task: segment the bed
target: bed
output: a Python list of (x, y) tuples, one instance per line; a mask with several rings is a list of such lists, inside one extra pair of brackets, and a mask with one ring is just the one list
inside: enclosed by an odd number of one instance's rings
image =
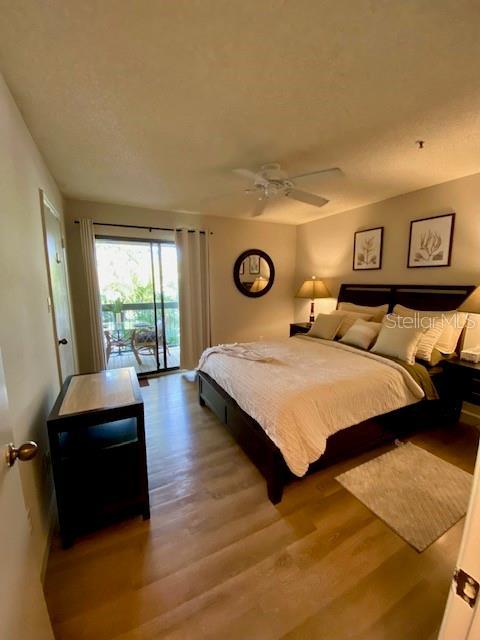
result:
[[(224, 359), (216, 357), (216, 366), (203, 366), (199, 372), (199, 401), (210, 408), (227, 428), (266, 479), (268, 496), (272, 503), (280, 503), (285, 485), (299, 477), (402, 436), (417, 425), (433, 421), (439, 417), (456, 419), (460, 404), (451, 396), (441, 365), (428, 370), (439, 394), (439, 400), (427, 401), (411, 379), (400, 371), (401, 367), (376, 356), (334, 343), (302, 336), (272, 343), (258, 343), (258, 350), (275, 356), (270, 363), (240, 362), (230, 357), (227, 367)], [(473, 290), (474, 286), (388, 285), (343, 284), (340, 289), (338, 301), (370, 306), (388, 304), (390, 311), (397, 304), (420, 310), (455, 310)], [(296, 426), (304, 431), (298, 436), (297, 429), (289, 430), (278, 417), (286, 413)], [(329, 417), (333, 411), (341, 425), (331, 433)], [(318, 401), (320, 386), (328, 401)], [(356, 399), (354, 403), (342, 402), (342, 395)], [(269, 422), (270, 414), (277, 416), (275, 424)], [(249, 394), (255, 394), (255, 402), (249, 402)]]

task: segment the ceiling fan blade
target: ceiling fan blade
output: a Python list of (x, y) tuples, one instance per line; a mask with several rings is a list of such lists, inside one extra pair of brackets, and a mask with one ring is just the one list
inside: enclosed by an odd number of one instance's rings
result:
[(260, 198), (256, 200), (255, 206), (253, 211), (252, 212), (252, 217), (256, 217), (261, 215), (265, 209), (268, 203), (268, 198), (266, 197), (260, 197)]
[(252, 171), (245, 169), (240, 168), (238, 169), (233, 169), (233, 173), (234, 173), (255, 183), (256, 184), (262, 184), (267, 185), (268, 181), (261, 175)]
[(327, 204), (329, 200), (320, 196), (302, 191), (295, 189), (291, 189), (285, 194), (289, 197), (298, 201), (306, 203), (314, 206), (321, 207)]
[(337, 175), (343, 175), (342, 169), (337, 168), (328, 169), (301, 174), (295, 176), (291, 176), (289, 179), (294, 180), (310, 176), (321, 175), (327, 177)]

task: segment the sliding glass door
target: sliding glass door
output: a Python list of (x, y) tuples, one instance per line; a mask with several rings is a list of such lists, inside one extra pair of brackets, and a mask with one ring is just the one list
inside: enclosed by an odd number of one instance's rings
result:
[(96, 237), (97, 263), (101, 298), (107, 368), (111, 369), (133, 365), (139, 374), (149, 373), (178, 368), (180, 357), (177, 257), (175, 244), (170, 242), (103, 237)]

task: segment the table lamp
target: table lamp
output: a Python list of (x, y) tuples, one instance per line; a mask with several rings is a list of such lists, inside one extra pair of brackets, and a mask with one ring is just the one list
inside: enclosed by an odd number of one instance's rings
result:
[(255, 293), (263, 290), (267, 285), (269, 281), (265, 278), (261, 276), (257, 276), (254, 281), (251, 288), (250, 287), (250, 292)]
[(475, 290), (466, 298), (457, 310), (463, 312), (476, 314), (480, 314), (480, 287), (477, 286)]
[(295, 297), (300, 298), (309, 299), (311, 300), (310, 313), (310, 322), (314, 322), (315, 318), (314, 311), (314, 301), (318, 298), (327, 298), (331, 297), (329, 292), (322, 280), (316, 279), (316, 276), (312, 276), (310, 280), (305, 280), (297, 292)]

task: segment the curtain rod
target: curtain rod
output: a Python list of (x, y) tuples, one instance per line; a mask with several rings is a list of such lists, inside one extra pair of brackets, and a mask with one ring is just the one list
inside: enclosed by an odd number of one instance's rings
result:
[[(156, 230), (165, 231), (176, 231), (178, 228), (157, 227), (153, 226), (145, 226), (135, 225), (121, 224), (105, 223), (101, 222), (93, 221), (93, 225), (97, 225), (111, 227), (127, 228), (138, 229), (142, 229), (150, 231)], [(198, 231), (201, 233), (207, 233), (206, 231), (194, 229), (188, 229), (188, 232), (191, 233)], [(75, 224), (79, 224), (79, 220), (75, 219), (74, 222)], [(210, 235), (213, 235), (213, 232), (209, 232)]]

